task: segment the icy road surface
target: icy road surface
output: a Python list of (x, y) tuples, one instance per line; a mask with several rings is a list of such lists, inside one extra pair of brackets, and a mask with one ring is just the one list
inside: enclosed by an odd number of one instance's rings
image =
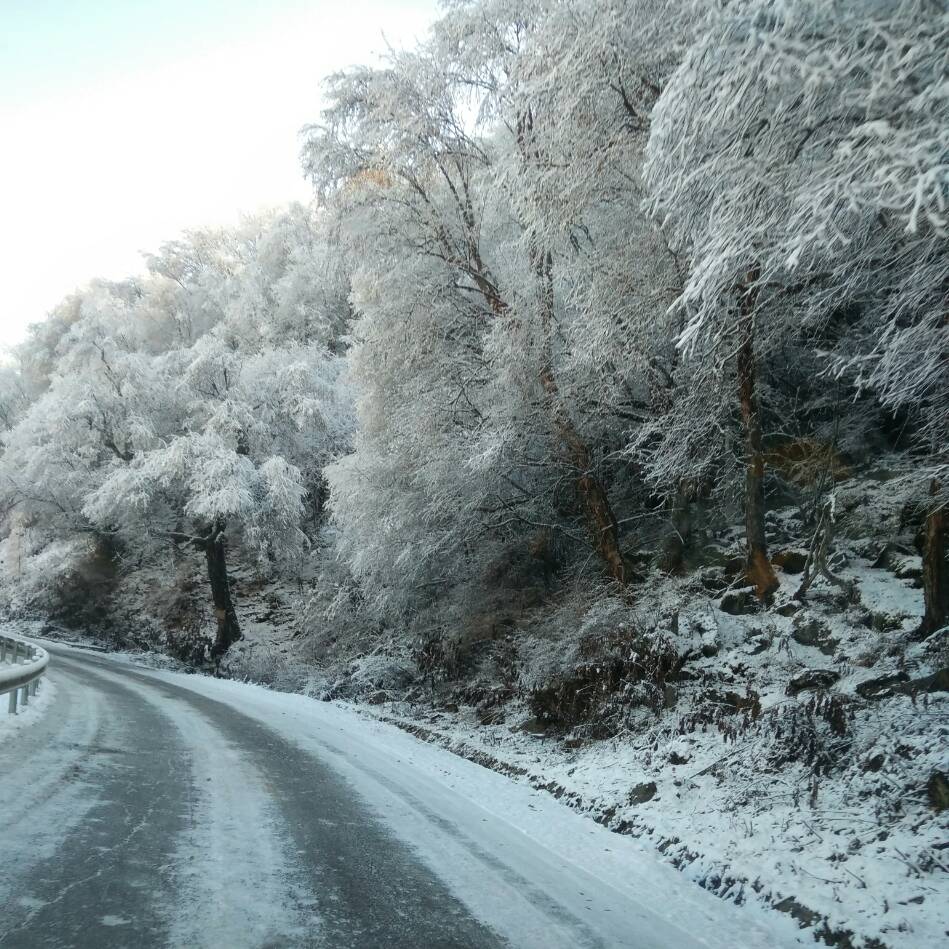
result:
[(0, 947), (36, 947), (188, 947), (404, 947), (414, 949), (469, 947), (688, 949), (692, 947), (773, 947), (795, 943), (789, 924), (720, 902), (663, 865), (633, 840), (613, 834), (541, 794), (347, 708), (228, 681), (141, 669), (126, 660), (50, 645), (55, 696), (44, 716), (0, 742)]

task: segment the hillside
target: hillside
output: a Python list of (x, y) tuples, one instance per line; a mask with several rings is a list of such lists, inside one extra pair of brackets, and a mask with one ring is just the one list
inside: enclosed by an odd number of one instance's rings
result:
[(313, 200), (182, 233), (144, 256), (145, 271), (122, 280), (94, 279), (61, 302), (0, 368), (0, 607), (8, 620), (190, 670), (348, 703), (551, 794), (620, 833), (647, 840), (659, 856), (720, 896), (789, 913), (807, 940), (871, 949), (936, 945), (948, 930), (949, 671), (949, 216), (949, 5), (946, 1), (700, 0), (452, 0), (414, 45), (328, 77), (299, 145)]

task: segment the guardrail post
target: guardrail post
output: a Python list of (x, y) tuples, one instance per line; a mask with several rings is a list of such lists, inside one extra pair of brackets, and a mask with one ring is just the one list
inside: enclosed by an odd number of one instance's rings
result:
[(35, 697), (39, 691), (39, 684), (49, 660), (49, 656), (44, 650), (26, 642), (21, 642), (11, 637), (0, 635), (0, 696), (8, 694), (8, 713), (17, 714), (18, 706), (28, 706), (31, 697)]

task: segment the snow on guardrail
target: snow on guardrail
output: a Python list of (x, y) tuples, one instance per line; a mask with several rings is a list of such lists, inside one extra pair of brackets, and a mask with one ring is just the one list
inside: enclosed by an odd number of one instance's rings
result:
[(16, 714), (18, 701), (24, 706), (29, 703), (29, 698), (37, 693), (42, 676), (45, 672), (49, 662), (49, 656), (46, 650), (16, 638), (0, 635), (0, 696), (9, 693), (8, 713)]

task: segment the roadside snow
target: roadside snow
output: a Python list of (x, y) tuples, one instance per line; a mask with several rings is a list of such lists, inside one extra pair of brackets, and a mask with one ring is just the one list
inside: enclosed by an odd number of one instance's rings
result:
[[(331, 763), (481, 918), (499, 919), (528, 944), (543, 915), (511, 896), (512, 886), (491, 887), (500, 870), (489, 861), (499, 854), (512, 861), (521, 889), (525, 878), (541, 880), (540, 893), (557, 891), (534, 859), (540, 845), (550, 866), (569, 866), (592, 881), (591, 890), (608, 894), (604, 904), (571, 897), (576, 912), (605, 916), (631, 897), (654, 913), (639, 924), (660, 945), (676, 945), (671, 926), (682, 918), (711, 945), (779, 945), (831, 940), (842, 946), (908, 949), (941, 944), (949, 931), (949, 823), (926, 799), (929, 775), (949, 772), (949, 694), (942, 690), (874, 695), (858, 691), (875, 679), (921, 680), (948, 663), (946, 635), (918, 644), (911, 634), (920, 619), (919, 560), (902, 547), (888, 559), (878, 555), (880, 546), (860, 536), (837, 543), (833, 571), (860, 592), (855, 598), (818, 578), (803, 603), (793, 598), (801, 577), (785, 572), (779, 599), (771, 610), (725, 611), (715, 566), (685, 578), (656, 577), (643, 590), (631, 623), (664, 634), (689, 661), (663, 708), (649, 711), (617, 691), (615, 712), (627, 718), (615, 737), (595, 740), (586, 722), (571, 730), (540, 722), (524, 699), (562, 671), (569, 675), (580, 634), (562, 625), (538, 636), (530, 629), (518, 639), (519, 694), (505, 703), (478, 708), (446, 690), (437, 709), (422, 699), (368, 706), (333, 705), (236, 682), (170, 673), (167, 659), (146, 653), (134, 663), (166, 666), (155, 674), (247, 712)], [(815, 673), (828, 677), (830, 688), (789, 690), (792, 680)], [(630, 610), (599, 603), (610, 629), (620, 628)], [(300, 690), (299, 675), (265, 679)], [(283, 669), (284, 653), (274, 649), (274, 670)], [(477, 680), (489, 694), (497, 680)], [(711, 892), (740, 907), (708, 899)]]
[[(524, 703), (513, 702), (486, 715), (471, 707), (432, 708), (392, 702), (366, 710), (460, 755), (501, 770), (528, 786), (549, 791), (569, 806), (646, 845), (685, 876), (727, 900), (779, 908), (803, 924), (802, 942), (850, 933), (848, 945), (918, 949), (943, 943), (949, 930), (949, 824), (925, 799), (930, 774), (949, 771), (949, 696), (944, 690), (865, 700), (855, 690), (865, 682), (894, 674), (916, 679), (933, 671), (946, 644), (911, 645), (898, 664), (893, 640), (919, 625), (921, 592), (888, 570), (876, 569), (852, 552), (837, 573), (860, 589), (859, 605), (841, 607), (837, 590), (818, 580), (804, 604), (795, 604), (793, 616), (755, 610), (733, 616), (680, 579), (660, 577), (639, 606), (645, 615), (676, 617), (679, 653), (693, 650), (688, 679), (678, 683), (673, 707), (641, 718), (617, 737), (592, 741), (579, 727), (573, 735), (543, 728)], [(788, 685), (796, 676), (815, 671), (837, 676), (832, 689), (789, 694)], [(759, 702), (760, 711), (729, 707), (730, 696)], [(800, 578), (785, 577), (785, 589), (793, 592)]]
[(55, 699), (55, 686), (48, 676), (44, 676), (41, 682), (39, 691), (35, 696), (31, 696), (27, 706), (18, 705), (17, 714), (8, 714), (7, 707), (9, 696), (5, 694), (0, 697), (0, 744), (11, 739), (20, 731), (33, 725), (41, 719)]
[(228, 705), (260, 721), (331, 765), (363, 798), (378, 818), (419, 855), (474, 915), (523, 949), (574, 949), (577, 931), (557, 922), (558, 912), (589, 921), (591, 944), (642, 949), (679, 949), (686, 946), (761, 949), (795, 944), (795, 927), (789, 919), (765, 912), (756, 904), (740, 907), (724, 903), (658, 861), (654, 851), (630, 837), (619, 836), (562, 805), (548, 795), (420, 741), (394, 726), (369, 718), (349, 706), (230, 681), (149, 669), (147, 674)]

